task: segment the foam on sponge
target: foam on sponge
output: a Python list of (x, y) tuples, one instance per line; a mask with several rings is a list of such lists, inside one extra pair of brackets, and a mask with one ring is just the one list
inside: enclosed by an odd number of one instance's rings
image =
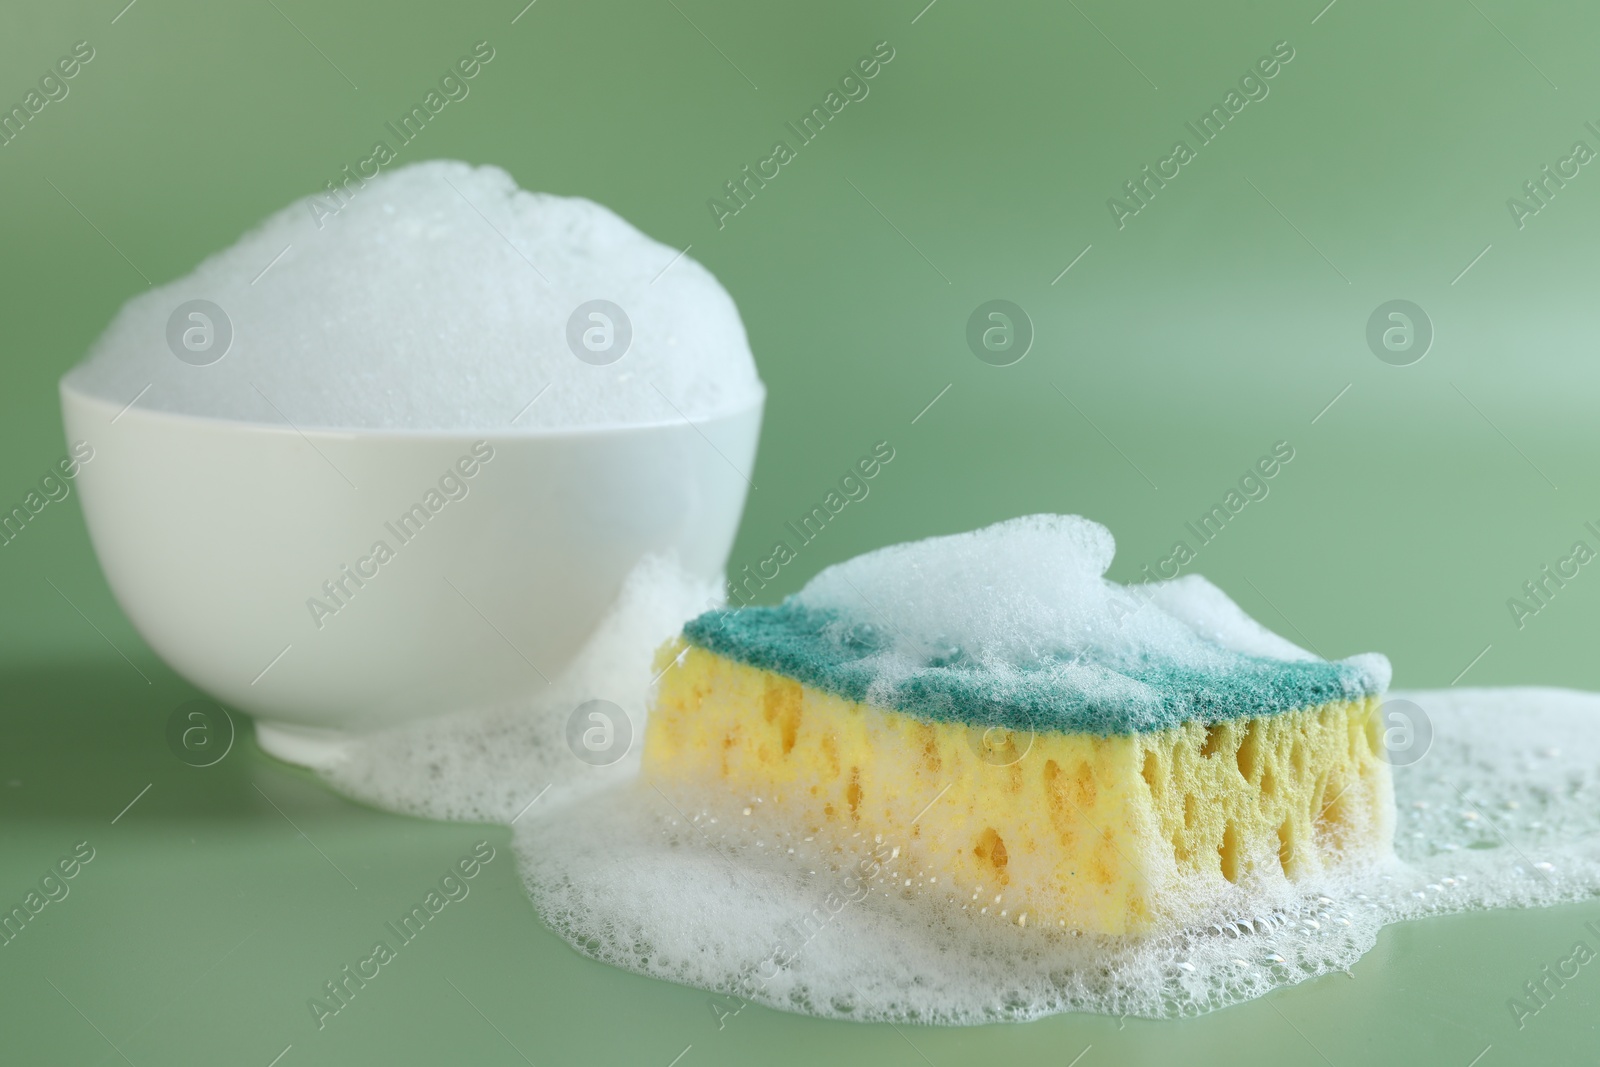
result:
[(1373, 653), (1330, 664), (1265, 630), (1198, 574), (1154, 585), (1122, 586), (1102, 578), (1115, 547), (1107, 529), (1079, 516), (1033, 515), (967, 533), (892, 546), (828, 568), (782, 605), (704, 614), (684, 627), (689, 641), (734, 660), (795, 678), (820, 690), (932, 720), (1026, 729), (1090, 732), (1103, 736), (1167, 729), (1194, 720), (1210, 723), (1374, 696), (1385, 690), (1391, 673), (1386, 658)]
[[(91, 395), (169, 412), (321, 428), (462, 430), (506, 427), (573, 427), (700, 418), (747, 406), (763, 393), (741, 321), (730, 297), (705, 268), (590, 200), (522, 191), (501, 168), (430, 160), (383, 173), (357, 190), (338, 214), (313, 213), (309, 196), (277, 212), (229, 248), (205, 260), (192, 274), (130, 299), (65, 383)], [(198, 367), (177, 358), (166, 341), (169, 319), (181, 304), (198, 298), (220, 306), (233, 328), (232, 348), (216, 363)], [(618, 361), (600, 367), (576, 358), (567, 341), (568, 320), (580, 305), (600, 298), (621, 306), (631, 325), (631, 343)]]

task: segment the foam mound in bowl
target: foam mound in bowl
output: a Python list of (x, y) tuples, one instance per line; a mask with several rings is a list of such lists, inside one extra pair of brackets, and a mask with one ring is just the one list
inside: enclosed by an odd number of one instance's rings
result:
[[(671, 421), (717, 415), (749, 405), (763, 395), (741, 320), (727, 292), (700, 263), (646, 236), (608, 209), (587, 199), (522, 191), (501, 168), (431, 160), (382, 173), (348, 196), (346, 206), (332, 217), (313, 211), (313, 197), (292, 203), (182, 278), (130, 299), (65, 384), (87, 394), (162, 411), (227, 419), (333, 429), (458, 430), (508, 426), (563, 428)], [(632, 337), (623, 356), (603, 366), (577, 358), (568, 342), (568, 322), (582, 304), (609, 300), (626, 314)], [(169, 350), (169, 321), (184, 304), (198, 298), (220, 307), (232, 336), (225, 356), (196, 366)]]

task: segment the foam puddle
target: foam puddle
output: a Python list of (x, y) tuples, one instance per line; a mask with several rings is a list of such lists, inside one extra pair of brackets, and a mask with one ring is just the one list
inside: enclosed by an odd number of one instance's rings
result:
[[(1028, 1019), (1068, 1010), (1171, 1018), (1209, 1011), (1354, 964), (1389, 922), (1466, 910), (1572, 902), (1600, 893), (1600, 695), (1546, 689), (1450, 690), (1392, 694), (1420, 707), (1432, 725), (1432, 747), (1415, 764), (1395, 767), (1396, 858), (1289, 888), (1242, 885), (1221, 909), (1196, 926), (1140, 939), (1077, 936), (1062, 930), (1027, 928), (974, 911), (984, 901), (954, 900), (889, 840), (816, 840), (789, 833), (751, 797), (685, 811), (637, 775), (651, 651), (706, 604), (708, 592), (654, 562), (637, 572), (573, 671), (528, 707), (419, 725), (369, 739), (326, 778), (335, 788), (382, 807), (431, 817), (510, 823), (525, 885), (544, 920), (583, 953), (620, 967), (787, 1010), (837, 1018), (959, 1024)], [(619, 704), (632, 722), (632, 751), (610, 767), (589, 766), (567, 744), (567, 720), (576, 704), (598, 695)]]

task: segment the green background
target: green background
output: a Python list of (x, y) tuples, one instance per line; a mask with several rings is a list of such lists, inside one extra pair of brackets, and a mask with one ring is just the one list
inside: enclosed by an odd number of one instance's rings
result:
[[(0, 156), (0, 497), (9, 507), (65, 452), (54, 385), (131, 294), (172, 278), (356, 159), (476, 41), (489, 40), (497, 58), (400, 156), (502, 164), (526, 187), (592, 197), (709, 266), (738, 300), (770, 395), (755, 485), (731, 565), (753, 562), (876, 441), (891, 441), (897, 458), (765, 591), (788, 593), (823, 566), (871, 547), (1037, 511), (1081, 512), (1108, 525), (1120, 540), (1114, 578), (1154, 562), (1279, 439), (1297, 454), (1194, 564), (1267, 624), (1329, 656), (1385, 650), (1403, 687), (1542, 683), (1600, 690), (1594, 621), (1600, 578), (1583, 573), (1519, 630), (1505, 602), (1600, 519), (1595, 464), (1595, 237), (1600, 231), (1600, 174), (1586, 166), (1519, 231), (1505, 202), (1600, 123), (1599, 12), (1495, 0), (1304, 3), (817, 3), (770, 9), (716, 0), (615, 2), (369, 3), (30, 0), (0, 10), (0, 104), (10, 107), (78, 39), (98, 55)], [(1592, 1063), (1600, 979), (1584, 975), (1518, 1032), (1505, 1001), (1573, 944), (1600, 905), (1453, 917), (1393, 927), (1354, 969), (1196, 1020), (1169, 1023), (1081, 1016), (964, 1030), (848, 1025), (747, 1008), (719, 1030), (706, 996), (585, 961), (541, 926), (518, 886), (503, 829), (430, 823), (361, 809), (240, 741), (219, 765), (191, 769), (165, 747), (166, 716), (195, 692), (151, 655), (116, 607), (91, 553), (75, 498), (48, 507), (0, 556), (0, 902), (9, 907), (75, 842), (89, 840), (97, 857), (0, 957), (0, 1060), (33, 1063), (508, 1063), (671, 1064), (845, 1062), (957, 1064), (1011, 1057), (1042, 1063), (1231, 1062)], [(481, 836), (501, 850), (472, 891), (321, 1033), (305, 1001)], [(897, 51), (870, 88), (720, 231), (705, 204), (881, 40)], [(1121, 231), (1105, 204), (1282, 39), (1296, 58)], [(1368, 314), (1394, 297), (1420, 303), (1437, 331), (1426, 359), (1405, 368), (1379, 362), (1363, 339)], [(1038, 335), (1021, 363), (997, 369), (967, 350), (966, 318), (993, 297), (1022, 305)]]

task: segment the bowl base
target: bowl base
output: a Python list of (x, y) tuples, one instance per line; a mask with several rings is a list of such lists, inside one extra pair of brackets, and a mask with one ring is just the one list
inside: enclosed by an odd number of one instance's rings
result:
[(328, 770), (346, 758), (348, 744), (353, 735), (343, 731), (261, 720), (255, 722), (256, 737), (260, 748), (270, 755), (285, 762), (317, 770)]

